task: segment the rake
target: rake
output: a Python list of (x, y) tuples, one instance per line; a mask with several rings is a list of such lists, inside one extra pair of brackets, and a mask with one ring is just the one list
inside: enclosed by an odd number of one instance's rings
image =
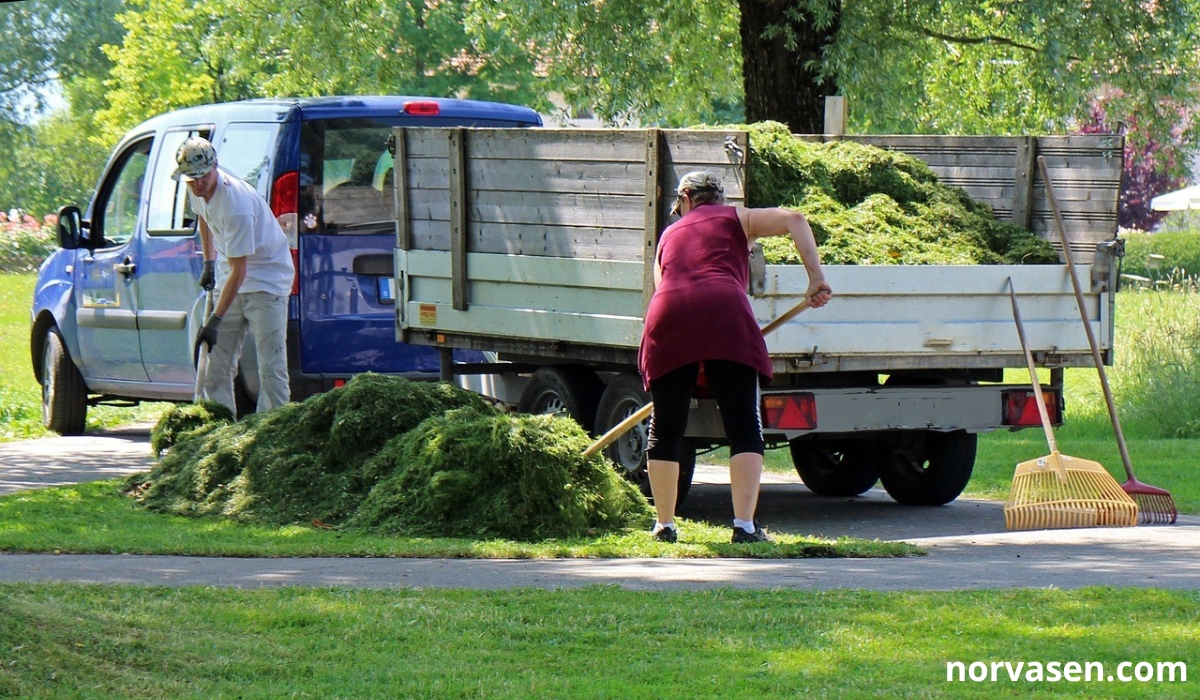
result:
[(1175, 524), (1178, 513), (1170, 493), (1164, 489), (1142, 483), (1135, 478), (1119, 418), (1102, 359), (1085, 309), (1080, 281), (1072, 263), (1070, 248), (1065, 233), (1062, 219), (1044, 158), (1039, 156), (1038, 161), (1046, 188), (1046, 194), (1052, 210), (1063, 251), (1064, 259), (1068, 267), (1076, 298), (1100, 381), (1122, 461), (1128, 479), (1120, 487), (1138, 503), (1142, 524)]
[(1010, 277), (1008, 283), (1014, 318), (1031, 379), (1039, 413), (1050, 451), (1049, 455), (1018, 464), (1004, 509), (1006, 529), (1016, 530), (1116, 526), (1133, 526), (1137, 524), (1137, 505), (1102, 465), (1096, 462), (1061, 454), (1058, 448), (1031, 352), (1028, 345), (1013, 284)]

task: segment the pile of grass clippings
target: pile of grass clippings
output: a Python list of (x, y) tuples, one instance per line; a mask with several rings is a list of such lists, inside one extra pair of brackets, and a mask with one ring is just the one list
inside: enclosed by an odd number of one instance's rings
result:
[(506, 414), (463, 408), (432, 417), (390, 444), (372, 459), (367, 471), (383, 476), (351, 521), (351, 525), (382, 531), (530, 539), (558, 538), (624, 528), (645, 515), (645, 500), (634, 485), (621, 477), (602, 457), (581, 457), (591, 439), (573, 419), (555, 415)]
[[(193, 515), (218, 515), (275, 525), (312, 522), (375, 531), (433, 534), (486, 534), (521, 539), (568, 536), (620, 528), (647, 514), (646, 500), (601, 457), (583, 458), (587, 434), (570, 418), (507, 415), (490, 406), (480, 396), (445, 383), (416, 382), (370, 373), (357, 376), (343, 387), (236, 422), (217, 416), (199, 427), (168, 428), (200, 413), (195, 407), (169, 410), (155, 430), (163, 433), (160, 450), (167, 450), (153, 470), (129, 485), (142, 505), (156, 511)], [(419, 497), (395, 496), (398, 483)]]
[[(924, 162), (901, 153), (847, 141), (816, 143), (793, 138), (786, 126), (772, 121), (750, 125), (749, 206), (781, 206), (803, 212), (814, 230), (823, 264), (917, 264), (946, 265), (1058, 263), (1058, 255), (1046, 241), (1019, 226), (997, 220), (989, 206), (971, 199), (962, 189), (943, 184)], [(765, 260), (772, 264), (800, 264), (794, 245), (786, 236), (762, 239)]]
[(205, 400), (198, 403), (175, 405), (166, 411), (151, 431), (151, 447), (155, 455), (159, 457), (181, 439), (234, 422), (234, 415), (229, 408), (215, 401)]

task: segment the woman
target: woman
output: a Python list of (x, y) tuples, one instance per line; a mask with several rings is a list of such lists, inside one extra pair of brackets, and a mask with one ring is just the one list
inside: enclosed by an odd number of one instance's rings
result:
[(678, 458), (688, 420), (689, 403), (701, 368), (719, 406), (730, 451), (730, 474), (734, 516), (732, 543), (770, 541), (754, 520), (763, 461), (764, 442), (761, 429), (759, 386), (770, 381), (772, 370), (765, 343), (747, 297), (750, 253), (757, 238), (790, 234), (804, 262), (809, 281), (806, 297), (814, 309), (825, 305), (833, 293), (824, 276), (812, 231), (802, 214), (780, 208), (753, 208), (726, 206), (721, 179), (714, 173), (694, 170), (680, 178), (674, 212), (682, 217), (664, 231), (657, 248), (654, 271), (656, 288), (647, 311), (638, 365), (654, 404), (648, 439), (648, 473), (657, 516), (652, 535), (660, 541), (675, 542), (678, 534), (674, 519), (679, 473)]

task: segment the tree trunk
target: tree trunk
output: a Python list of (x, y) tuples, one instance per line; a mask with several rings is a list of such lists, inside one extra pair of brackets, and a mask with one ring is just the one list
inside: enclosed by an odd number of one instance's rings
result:
[[(742, 44), (746, 121), (751, 122), (770, 120), (786, 123), (793, 133), (822, 133), (824, 129), (824, 97), (837, 93), (836, 80), (831, 77), (822, 85), (817, 84), (818, 71), (808, 65), (822, 63), (822, 51), (833, 39), (839, 24), (836, 18), (830, 27), (816, 29), (810, 14), (800, 9), (793, 10), (799, 19), (792, 19), (785, 14), (786, 9), (799, 3), (787, 0), (739, 0), (741, 18), (740, 29)], [(773, 27), (786, 27), (795, 36), (796, 46), (789, 51), (785, 31), (770, 38), (764, 38), (764, 32)]]

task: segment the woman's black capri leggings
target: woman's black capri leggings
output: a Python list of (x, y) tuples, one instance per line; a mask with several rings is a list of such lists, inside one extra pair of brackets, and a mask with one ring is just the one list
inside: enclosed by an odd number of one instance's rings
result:
[[(759, 375), (754, 368), (737, 362), (717, 360), (703, 362), (708, 385), (718, 404), (731, 455), (750, 452), (760, 454), (764, 452), (760, 410)], [(652, 381), (649, 385), (654, 408), (649, 430), (647, 454), (650, 459), (678, 461), (688, 421), (689, 407), (701, 364), (693, 363), (676, 369)]]

